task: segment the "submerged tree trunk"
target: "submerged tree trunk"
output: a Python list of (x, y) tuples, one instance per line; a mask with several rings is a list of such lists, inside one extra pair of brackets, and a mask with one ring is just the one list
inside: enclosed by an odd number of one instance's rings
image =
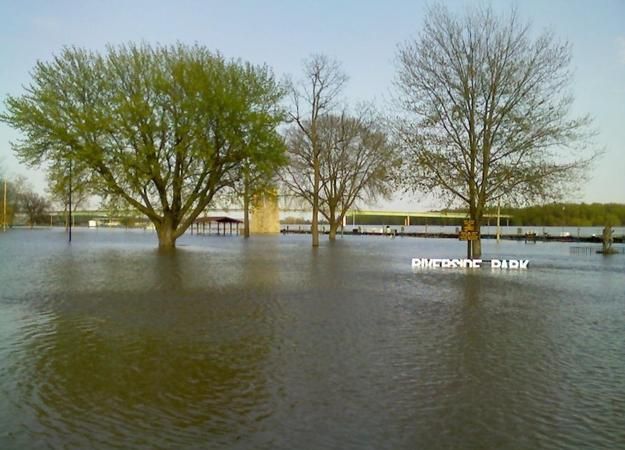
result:
[(318, 247), (319, 245), (318, 217), (319, 213), (319, 196), (320, 176), (320, 172), (319, 161), (316, 157), (314, 164), (314, 181), (312, 209), (311, 236), (312, 235), (312, 247)]
[(477, 240), (473, 241), (467, 241), (467, 257), (477, 259), (481, 258), (481, 248), (480, 225), (483, 213), (484, 201), (484, 197), (479, 195), (475, 186), (471, 183), (469, 197), (470, 195), (469, 208), (469, 218), (473, 221), (475, 229), (477, 233)]
[(159, 249), (164, 250), (175, 249), (176, 239), (174, 236), (174, 231), (170, 228), (166, 228), (162, 227), (157, 230), (159, 242)]
[(160, 223), (155, 223), (156, 228), (159, 241), (159, 250), (168, 250), (175, 249), (175, 245), (177, 237), (176, 232), (176, 227), (172, 218), (171, 215), (165, 215), (165, 216)]
[(339, 224), (338, 222), (331, 222), (329, 226), (329, 240), (333, 241), (336, 240), (336, 236)]
[(342, 211), (337, 218), (336, 213), (336, 209), (337, 207), (333, 205), (329, 205), (329, 213), (328, 217), (329, 227), (329, 240), (335, 241), (338, 229), (342, 226), (343, 220), (343, 216), (346, 212)]
[[(477, 237), (479, 238), (473, 242), (473, 258), (478, 259), (480, 259), (482, 254), (481, 249), (481, 238)], [(477, 227), (478, 231), (479, 234), (479, 227)]]

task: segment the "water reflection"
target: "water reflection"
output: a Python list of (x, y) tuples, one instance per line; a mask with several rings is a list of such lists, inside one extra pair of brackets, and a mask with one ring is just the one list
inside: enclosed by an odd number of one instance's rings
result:
[[(169, 447), (168, 442), (196, 442), (206, 435), (214, 439), (221, 435), (243, 431), (263, 415), (263, 408), (258, 405), (266, 399), (265, 383), (260, 366), (268, 345), (256, 339), (242, 337), (228, 342), (215, 343), (205, 338), (194, 341), (144, 332), (129, 333), (93, 319), (53, 320), (54, 332), (44, 336), (40, 334), (27, 346), (34, 361), (33, 372), (25, 373), (23, 397), (33, 400), (29, 407), (36, 411), (46, 439), (66, 441), (71, 436), (70, 446), (85, 448), (94, 442), (107, 443), (118, 442), (119, 435), (124, 436), (121, 446), (153, 448), (160, 446)], [(150, 433), (158, 433), (158, 444), (149, 439)]]
[[(271, 346), (271, 321), (265, 320), (267, 303), (241, 293), (258, 292), (250, 287), (258, 281), (254, 277), (216, 289), (205, 289), (185, 283), (186, 275), (202, 272), (213, 263), (203, 255), (181, 251), (169, 254), (145, 253), (120, 265), (115, 252), (99, 255), (97, 260), (86, 264), (73, 264), (71, 256), (61, 264), (48, 267), (47, 278), (62, 283), (49, 293), (37, 320), (26, 323), (19, 332), (24, 340), (18, 359), (12, 363), (19, 371), (19, 397), (27, 400), (21, 408), (35, 412), (35, 422), (24, 434), (35, 433), (52, 446), (82, 448), (97, 446), (128, 448), (170, 448), (210, 440), (211, 445), (229, 445), (255, 430), (268, 414), (268, 394), (264, 363)], [(275, 277), (264, 273), (262, 284), (268, 291)]]

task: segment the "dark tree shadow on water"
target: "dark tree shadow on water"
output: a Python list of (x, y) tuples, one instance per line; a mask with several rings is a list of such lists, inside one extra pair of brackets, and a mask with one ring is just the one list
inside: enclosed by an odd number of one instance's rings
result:
[(202, 441), (220, 442), (227, 446), (256, 428), (264, 418), (269, 396), (263, 368), (271, 344), (267, 337), (234, 332), (215, 323), (206, 323), (207, 330), (191, 319), (192, 312), (186, 311), (174, 319), (158, 324), (138, 320), (135, 329), (126, 324), (84, 315), (56, 316), (45, 325), (46, 333), (33, 329), (32, 338), (24, 345), (23, 360), (14, 362), (20, 373), (20, 397), (23, 407), (34, 413), (33, 435), (21, 437), (27, 440), (43, 436), (52, 447), (91, 448), (104, 445), (108, 448), (188, 448)]

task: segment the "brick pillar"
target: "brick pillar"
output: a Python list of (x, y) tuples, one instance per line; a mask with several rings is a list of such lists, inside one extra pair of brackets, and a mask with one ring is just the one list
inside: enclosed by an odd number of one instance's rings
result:
[(268, 193), (261, 194), (253, 199), (250, 214), (250, 234), (280, 233), (279, 215), (278, 198), (275, 190)]

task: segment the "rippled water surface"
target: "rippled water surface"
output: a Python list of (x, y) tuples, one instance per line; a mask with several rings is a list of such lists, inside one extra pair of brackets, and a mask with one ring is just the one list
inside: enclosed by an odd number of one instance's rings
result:
[(350, 236), (312, 251), (308, 236), (255, 237), (247, 241), (237, 237), (184, 236), (175, 254), (158, 254), (153, 233), (127, 231), (77, 230), (69, 247), (61, 230), (14, 230), (0, 235), (0, 449), (124, 448), (143, 449), (391, 449), (484, 448), (502, 449), (625, 448), (625, 256), (571, 255), (569, 244), (551, 243), (484, 242), (484, 256), (530, 258), (529, 271), (462, 270), (411, 270), (411, 257), (458, 257), (464, 254), (463, 244), (452, 240)]

